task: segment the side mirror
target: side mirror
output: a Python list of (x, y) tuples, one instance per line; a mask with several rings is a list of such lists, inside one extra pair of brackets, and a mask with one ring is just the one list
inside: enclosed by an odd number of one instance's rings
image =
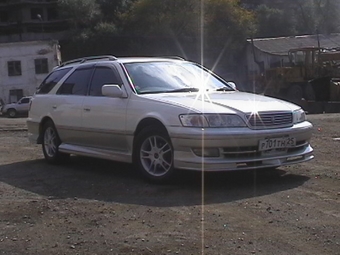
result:
[(120, 87), (119, 85), (109, 84), (111, 85), (103, 85), (102, 88), (102, 93), (104, 96), (117, 98), (125, 96), (123, 91)]
[(227, 84), (235, 90), (237, 90), (237, 87), (235, 83), (233, 82), (227, 82)]

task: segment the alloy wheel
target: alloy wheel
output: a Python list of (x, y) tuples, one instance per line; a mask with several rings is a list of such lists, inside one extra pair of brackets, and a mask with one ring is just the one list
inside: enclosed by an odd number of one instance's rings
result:
[(150, 175), (156, 177), (162, 176), (168, 173), (172, 168), (173, 163), (172, 162), (172, 158), (173, 151), (171, 146), (166, 139), (160, 136), (154, 135), (146, 138), (143, 142), (141, 146), (140, 153), (140, 161), (145, 171)]
[(47, 127), (47, 128), (44, 133), (44, 148), (47, 155), (52, 158), (53, 157), (56, 155), (57, 151), (57, 143), (56, 145), (57, 139), (55, 138), (57, 138), (55, 130), (51, 127)]

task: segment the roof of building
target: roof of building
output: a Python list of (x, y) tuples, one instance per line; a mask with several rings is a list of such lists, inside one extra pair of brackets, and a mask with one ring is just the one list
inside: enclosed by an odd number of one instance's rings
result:
[[(254, 39), (254, 46), (261, 51), (264, 52), (275, 55), (287, 55), (289, 50), (299, 48), (314, 47), (318, 47), (318, 39), (319, 37), (320, 47), (330, 49), (336, 48), (340, 48), (340, 32), (335, 34), (323, 35), (312, 35), (294, 36), (288, 37), (268, 38)], [(251, 39), (248, 39), (248, 42), (251, 42)]]

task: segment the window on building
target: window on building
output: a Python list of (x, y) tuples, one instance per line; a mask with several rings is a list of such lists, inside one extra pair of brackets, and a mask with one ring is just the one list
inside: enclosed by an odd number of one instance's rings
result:
[(8, 61), (8, 76), (18, 76), (22, 75), (21, 68), (21, 61)]
[(31, 8), (31, 20), (38, 20), (43, 19), (41, 20), (45, 19), (43, 17), (43, 9), (41, 8)]
[(47, 20), (54, 20), (58, 19), (58, 15), (57, 8), (48, 8), (47, 11)]
[(9, 21), (8, 12), (7, 10), (3, 10), (1, 11), (0, 12), (0, 22), (5, 23)]
[(10, 90), (9, 93), (10, 98), (9, 101), (11, 103), (18, 102), (23, 96), (23, 90), (21, 89), (12, 89), (14, 90)]
[(38, 74), (43, 74), (48, 73), (48, 59), (46, 58), (41, 58), (39, 59), (35, 59), (35, 73)]

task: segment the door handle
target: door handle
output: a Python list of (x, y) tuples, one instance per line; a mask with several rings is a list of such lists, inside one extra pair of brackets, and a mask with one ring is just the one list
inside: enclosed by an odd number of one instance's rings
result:
[(53, 109), (57, 109), (57, 106), (55, 105), (52, 106)]
[(89, 108), (84, 108), (84, 111), (89, 112), (90, 112), (91, 109)]

